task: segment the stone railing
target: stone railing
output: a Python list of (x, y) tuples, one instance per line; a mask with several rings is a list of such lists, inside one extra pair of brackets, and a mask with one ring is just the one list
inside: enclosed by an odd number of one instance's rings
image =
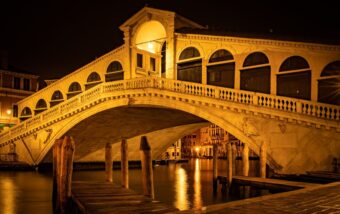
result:
[(169, 79), (152, 77), (140, 78), (103, 83), (96, 86), (37, 115), (0, 134), (0, 146), (6, 144), (17, 137), (44, 124), (49, 125), (54, 120), (82, 108), (89, 103), (102, 98), (109, 97), (112, 92), (117, 92), (125, 90), (141, 89), (146, 88), (152, 88), (184, 94), (210, 98), (217, 100), (262, 107), (275, 110), (290, 112), (296, 114), (325, 119), (338, 122), (340, 117), (340, 107), (338, 106), (319, 103), (291, 98), (234, 89), (219, 87)]

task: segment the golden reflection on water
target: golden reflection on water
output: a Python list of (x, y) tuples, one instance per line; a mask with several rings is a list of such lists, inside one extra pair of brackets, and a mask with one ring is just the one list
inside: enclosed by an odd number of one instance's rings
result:
[(176, 174), (175, 185), (175, 189), (176, 195), (174, 204), (175, 206), (176, 207), (181, 210), (185, 210), (189, 209), (189, 203), (187, 191), (188, 190), (187, 175), (186, 171), (179, 165), (176, 165), (176, 169), (175, 174)]
[(15, 212), (15, 195), (16, 197), (15, 190), (15, 186), (13, 182), (14, 181), (10, 179), (5, 177), (6, 178), (1, 178), (0, 183), (0, 189), (1, 195), (0, 199), (1, 211), (2, 209), (4, 213), (9, 214), (14, 214)]
[(201, 188), (201, 183), (200, 164), (200, 159), (196, 159), (195, 162), (194, 180), (194, 207), (197, 208), (201, 208), (202, 206)]

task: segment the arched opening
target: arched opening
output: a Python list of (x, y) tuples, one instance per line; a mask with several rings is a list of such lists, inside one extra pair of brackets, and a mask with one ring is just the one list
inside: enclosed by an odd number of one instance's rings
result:
[(243, 64), (243, 68), (240, 72), (240, 86), (241, 90), (253, 91), (258, 92), (270, 94), (270, 78), (271, 68), (269, 64), (269, 61), (267, 57), (264, 53), (260, 52), (255, 52), (248, 55)]
[(21, 112), (20, 117), (20, 121), (23, 121), (28, 119), (32, 117), (32, 112), (30, 108), (29, 107), (25, 107)]
[(164, 27), (160, 22), (156, 21), (149, 21), (144, 23), (143, 23), (138, 30), (136, 36), (135, 43), (137, 48), (151, 53), (159, 53), (166, 38), (166, 31)]
[(55, 91), (52, 95), (50, 103), (50, 107), (52, 107), (64, 101), (63, 94), (62, 95), (61, 91), (57, 90), (58, 91)]
[(232, 55), (229, 51), (222, 49), (213, 53), (209, 60), (209, 62), (207, 66), (207, 84), (210, 85), (221, 86), (223, 87), (234, 88), (235, 65), (235, 63), (234, 59)]
[(85, 85), (85, 90), (89, 89), (93, 87), (102, 82), (100, 76), (97, 72), (93, 72), (88, 76), (87, 80), (87, 83)]
[(73, 82), (69, 87), (67, 95), (67, 99), (71, 99), (70, 98), (75, 96), (81, 93), (82, 92), (80, 84), (77, 82)]
[(199, 52), (196, 48), (192, 47), (189, 47), (182, 51), (180, 55), (179, 60), (177, 66), (177, 79), (180, 80), (191, 82), (202, 83), (202, 59)]
[(120, 62), (116, 61), (114, 61), (110, 63), (107, 69), (105, 76), (105, 81), (108, 82), (120, 80), (123, 80), (124, 78), (124, 73), (123, 68)]
[(44, 99), (40, 99), (37, 103), (35, 109), (35, 115), (36, 115), (46, 110), (47, 110), (47, 104), (45, 100)]
[(329, 104), (340, 105), (340, 61), (335, 61), (333, 62), (328, 64), (322, 71), (319, 79), (318, 80), (318, 102), (328, 103)]
[(303, 58), (299, 56), (291, 56), (284, 61), (281, 65), (279, 71), (277, 75), (277, 95), (295, 98), (309, 100), (311, 99), (311, 71), (308, 62)]

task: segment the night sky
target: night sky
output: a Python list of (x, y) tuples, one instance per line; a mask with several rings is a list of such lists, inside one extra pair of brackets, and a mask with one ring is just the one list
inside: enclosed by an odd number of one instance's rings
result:
[(9, 62), (12, 67), (18, 70), (24, 70), (39, 75), (45, 79), (57, 78), (69, 73), (122, 44), (123, 35), (118, 28), (122, 23), (145, 6), (174, 11), (183, 16), (212, 29), (221, 29), (232, 32), (241, 33), (282, 35), (286, 37), (317, 40), (340, 44), (340, 18), (338, 7), (334, 5), (336, 1), (310, 1), (305, 4), (288, 1), (274, 0), (267, 2), (253, 0), (248, 2), (244, 1), (214, 0), (205, 1), (177, 0), (155, 0), (151, 1), (141, 0), (117, 0), (105, 1), (97, 0), (67, 1), (26, 1), (12, 0), (7, 2), (3, 0), (0, 3), (0, 50), (6, 50), (9, 54)]

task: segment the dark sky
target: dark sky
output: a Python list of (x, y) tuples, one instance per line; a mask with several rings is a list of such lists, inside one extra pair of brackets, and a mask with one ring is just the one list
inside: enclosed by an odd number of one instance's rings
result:
[(204, 25), (233, 32), (261, 33), (269, 33), (269, 29), (273, 30), (272, 34), (292, 37), (316, 39), (339, 42), (340, 38), (340, 18), (338, 7), (334, 5), (336, 1), (309, 1), (305, 4), (289, 1), (274, 0), (267, 2), (256, 0), (251, 1), (223, 0), (195, 1), (187, 0), (118, 0), (104, 1), (100, 0), (58, 1), (42, 1), (34, 0), (30, 1), (16, 0), (7, 1), (3, 0), (0, 3), (0, 49), (8, 51), (10, 64), (16, 68), (37, 74), (46, 79), (60, 77), (84, 65), (107, 52), (122, 44), (123, 35), (117, 27), (147, 4), (152, 7), (174, 11), (192, 20)]

